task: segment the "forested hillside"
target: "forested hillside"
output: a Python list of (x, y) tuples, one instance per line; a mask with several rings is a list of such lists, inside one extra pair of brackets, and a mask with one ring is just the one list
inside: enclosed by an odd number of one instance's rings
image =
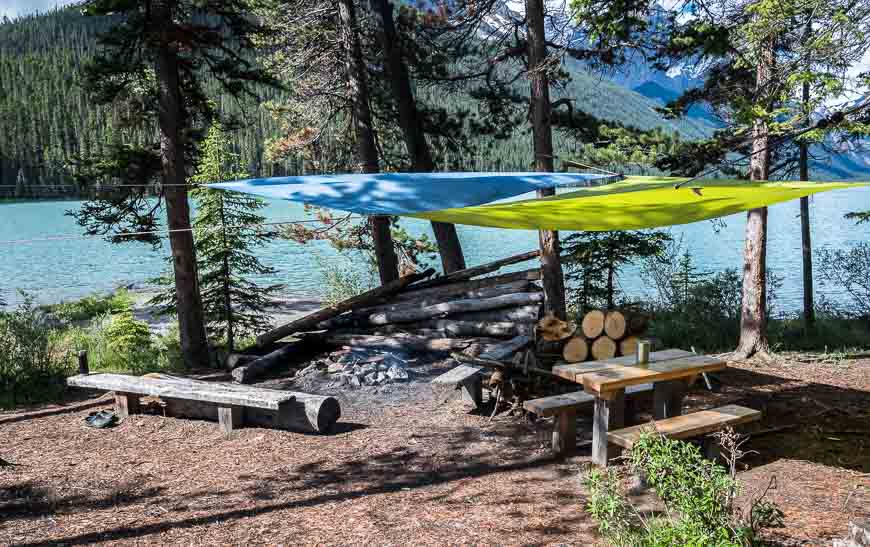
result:
[[(71, 175), (75, 158), (100, 152), (105, 145), (119, 139), (143, 141), (143, 135), (127, 134), (121, 136), (115, 129), (119, 117), (125, 114), (118, 108), (103, 108), (89, 101), (81, 87), (80, 69), (96, 52), (96, 36), (110, 25), (108, 20), (95, 17), (84, 17), (75, 9), (65, 9), (42, 15), (25, 17), (0, 23), (0, 186), (0, 197), (45, 197), (77, 194)], [(593, 74), (585, 73), (569, 62), (573, 80), (563, 93), (575, 99), (576, 107), (598, 117), (645, 129), (659, 127), (687, 139), (701, 137), (710, 126), (703, 120), (665, 121), (654, 110), (657, 102)], [(281, 163), (268, 162), (263, 158), (264, 143), (278, 132), (278, 126), (262, 103), (278, 98), (280, 91), (261, 89), (262, 100), (243, 105), (223, 96), (220, 106), (223, 111), (237, 116), (241, 126), (230, 134), (233, 143), (252, 175), (298, 174), (304, 168), (301, 159), (292, 158)], [(480, 148), (477, 157), (462, 158), (460, 164), (469, 169), (516, 170), (529, 168), (531, 153), (527, 134), (524, 128), (511, 139)], [(431, 89), (419, 89), (420, 97), (436, 105), (463, 100)], [(556, 145), (562, 151), (575, 149), (579, 144), (556, 134)], [(210, 96), (221, 96), (216, 82), (208, 82)]]

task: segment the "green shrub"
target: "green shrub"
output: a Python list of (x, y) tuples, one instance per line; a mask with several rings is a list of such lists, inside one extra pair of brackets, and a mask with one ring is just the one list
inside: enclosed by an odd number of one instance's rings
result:
[(870, 271), (870, 243), (861, 242), (847, 249), (834, 249), (826, 247), (817, 250), (815, 259), (821, 279), (822, 286), (845, 292), (851, 300), (853, 305), (854, 315), (870, 319), (870, 283), (868, 283), (868, 271)]
[(90, 326), (71, 328), (57, 332), (55, 336), (55, 345), (62, 353), (73, 354), (81, 350), (88, 351), (90, 369), (94, 372), (103, 371), (136, 374), (182, 369), (183, 365), (177, 328), (163, 336), (152, 336), (147, 324), (134, 318), (131, 312), (125, 312), (117, 315), (105, 315), (93, 321)]
[[(734, 507), (734, 500), (740, 486), (732, 469), (728, 470), (704, 458), (697, 447), (685, 442), (668, 439), (651, 431), (644, 433), (629, 453), (629, 469), (643, 478), (667, 507), (663, 515), (642, 515), (623, 494), (618, 473), (615, 469), (604, 471), (593, 469), (584, 478), (584, 484), (589, 494), (586, 510), (596, 521), (599, 531), (607, 541), (615, 545), (662, 547), (674, 545), (735, 547), (754, 544), (760, 528), (782, 525), (782, 512), (772, 503), (763, 499), (754, 500), (746, 517)], [(739, 454), (739, 437), (729, 430), (722, 438), (733, 444), (735, 454)]]
[[(324, 278), (324, 290), (323, 299), (325, 304), (331, 305), (371, 289), (375, 286), (375, 270), (367, 260), (356, 263), (341, 256), (329, 261), (321, 258), (317, 259), (318, 264)], [(361, 268), (362, 264), (366, 264), (365, 268)]]
[(65, 377), (73, 370), (72, 361), (68, 359), (68, 355), (54, 351), (51, 342), (51, 330), (45, 325), (45, 314), (33, 305), (32, 299), (25, 296), (24, 301), (12, 312), (0, 313), (0, 407), (7, 408), (22, 404), (35, 403), (55, 398), (64, 391)]

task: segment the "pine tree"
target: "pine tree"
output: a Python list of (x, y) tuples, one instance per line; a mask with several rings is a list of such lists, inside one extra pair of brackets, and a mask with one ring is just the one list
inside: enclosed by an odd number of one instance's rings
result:
[(612, 232), (579, 232), (566, 237), (563, 243), (564, 251), (562, 258), (567, 270), (566, 279), (573, 288), (568, 289), (579, 311), (600, 307), (613, 308), (619, 291), (617, 286), (619, 273), (624, 266), (636, 260), (662, 255), (673, 238), (665, 231), (614, 231)]
[[(252, 278), (259, 276), (272, 276), (278, 271), (263, 264), (256, 256), (256, 249), (276, 237), (276, 232), (263, 229), (266, 218), (257, 212), (267, 206), (264, 201), (246, 194), (210, 189), (204, 184), (245, 178), (249, 175), (240, 169), (240, 156), (231, 151), (229, 140), (219, 124), (215, 123), (209, 130), (203, 145), (201, 158), (190, 181), (195, 187), (190, 193), (197, 207), (193, 225), (193, 232), (196, 245), (199, 286), (209, 337), (213, 340), (225, 340), (228, 351), (234, 351), (238, 338), (270, 328), (271, 324), (266, 313), (282, 285), (260, 286)], [(174, 292), (170, 291), (153, 300), (171, 310), (175, 304)]]
[[(265, 31), (252, 16), (249, 0), (87, 0), (82, 9), (91, 16), (114, 15), (110, 29), (98, 38), (103, 50), (85, 69), (85, 84), (97, 104), (122, 104), (127, 108), (120, 129), (127, 129), (126, 138), (108, 144), (102, 157), (84, 159), (79, 179), (89, 184), (103, 180), (123, 182), (112, 195), (87, 204), (76, 214), (77, 220), (89, 233), (107, 235), (115, 241), (155, 229), (161, 206), (165, 208), (172, 254), (180, 341), (187, 366), (199, 366), (209, 361), (202, 302), (198, 287), (195, 248), (191, 229), (186, 168), (195, 156), (205, 128), (218, 114), (204, 87), (204, 73), (213, 76), (228, 95), (238, 98), (250, 97), (252, 84), (271, 85), (277, 82), (252, 62), (253, 38)], [(147, 198), (156, 180), (161, 182), (157, 205)], [(131, 138), (137, 131), (153, 137), (137, 142)], [(151, 233), (145, 238), (153, 243), (158, 238)]]

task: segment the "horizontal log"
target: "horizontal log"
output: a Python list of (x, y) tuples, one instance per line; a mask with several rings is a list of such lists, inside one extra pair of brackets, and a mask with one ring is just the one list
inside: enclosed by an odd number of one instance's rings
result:
[(504, 322), (506, 321), (526, 324), (529, 323), (533, 324), (538, 321), (541, 309), (541, 305), (529, 305), (516, 307), (451, 315), (451, 319), (459, 321), (487, 321)]
[(514, 337), (510, 340), (487, 349), (484, 353), (480, 355), (480, 359), (486, 359), (496, 361), (501, 361), (509, 359), (518, 351), (530, 345), (532, 341), (531, 337), (524, 335)]
[(461, 293), (450, 295), (431, 295), (416, 299), (358, 309), (319, 323), (316, 328), (326, 330), (345, 327), (361, 327), (369, 324), (368, 317), (373, 314), (378, 313), (395, 312), (421, 308), (455, 300), (490, 298), (511, 294), (527, 292), (534, 286), (528, 281), (522, 280), (495, 287), (467, 290)]
[(461, 281), (442, 286), (400, 292), (392, 297), (391, 301), (397, 303), (403, 301), (434, 297), (448, 299), (452, 296), (463, 299), (463, 294), (467, 292), (524, 281), (529, 282), (541, 280), (541, 272), (540, 267), (526, 270), (477, 279)]
[(444, 333), (446, 337), (512, 337), (521, 334), (527, 334), (530, 329), (528, 325), (515, 322), (460, 321), (444, 319), (442, 320), (432, 320), (401, 324), (386, 325), (376, 329), (387, 334), (406, 331), (423, 331), (427, 330)]
[[(340, 404), (336, 398), (297, 392), (283, 392), (293, 396), (293, 400), (285, 404), (277, 411), (254, 408), (245, 408), (242, 417), (243, 425), (269, 427), (305, 433), (319, 433), (329, 431), (341, 416)], [(167, 416), (215, 420), (217, 415), (214, 405), (190, 400), (160, 397), (165, 404), (165, 411)]]
[(98, 389), (120, 393), (166, 397), (233, 406), (251, 407), (277, 411), (281, 405), (293, 399), (293, 395), (286, 391), (240, 386), (229, 383), (204, 381), (158, 374), (142, 377), (121, 374), (102, 373), (96, 374), (72, 376), (67, 379), (67, 384), (71, 386)]
[(419, 282), (408, 288), (408, 291), (412, 291), (445, 285), (458, 281), (469, 279), (496, 271), (505, 266), (511, 265), (531, 260), (537, 258), (540, 254), (540, 250), (535, 250), (466, 269), (460, 270), (425, 281)]
[(535, 304), (543, 302), (543, 293), (517, 293), (490, 298), (457, 300), (416, 309), (407, 309), (391, 312), (381, 312), (370, 315), (368, 319), (369, 323), (375, 325), (382, 325), (394, 323), (405, 323), (462, 313), (467, 313)]
[(472, 338), (462, 339), (438, 338), (405, 334), (399, 334), (388, 336), (362, 335), (350, 335), (312, 334), (311, 337), (318, 337), (323, 343), (333, 346), (342, 346), (399, 350), (445, 352), (462, 350), (474, 344), (497, 344), (499, 340), (488, 338)]
[(412, 283), (430, 276), (435, 272), (432, 268), (424, 272), (407, 275), (376, 288), (333, 305), (321, 309), (313, 313), (272, 330), (257, 337), (257, 345), (261, 347), (269, 344), (295, 333), (315, 328), (317, 324), (347, 311), (373, 304), (382, 298), (396, 293)]

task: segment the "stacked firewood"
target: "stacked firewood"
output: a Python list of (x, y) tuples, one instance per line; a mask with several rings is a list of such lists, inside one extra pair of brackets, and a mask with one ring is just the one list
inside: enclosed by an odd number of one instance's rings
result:
[(503, 274), (496, 273), (503, 267), (538, 258), (538, 250), (429, 279), (433, 270), (405, 276), (367, 292), (317, 311), (259, 336), (256, 343), (262, 348), (269, 348), (288, 336), (293, 336), (299, 342), (283, 346), (254, 360), (244, 360), (233, 372), (234, 379), (245, 384), (267, 369), (284, 363), (300, 344), (315, 344), (336, 347), (452, 352), (459, 351), (471, 357), (501, 354), (503, 348), (513, 348), (511, 352), (519, 350), (531, 341), (544, 299), (540, 286), (541, 272), (539, 268)]
[(647, 331), (648, 315), (627, 310), (592, 310), (584, 315), (578, 332), (565, 343), (562, 354), (566, 362), (580, 362), (588, 360), (598, 360), (611, 358), (620, 355), (632, 355), (636, 353), (639, 337)]

